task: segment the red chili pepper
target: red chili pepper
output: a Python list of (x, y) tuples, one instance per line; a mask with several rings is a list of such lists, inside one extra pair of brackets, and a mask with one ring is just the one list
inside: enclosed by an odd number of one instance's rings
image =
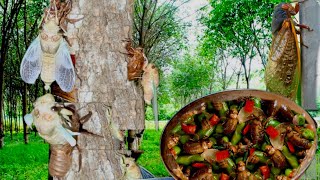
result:
[(173, 149), (168, 150), (170, 151), (173, 156), (176, 156), (177, 155), (175, 150)]
[(262, 166), (258, 169), (260, 169), (262, 176), (263, 174), (263, 179), (268, 179), (270, 176), (270, 170), (268, 166)]
[(288, 141), (287, 140), (287, 144), (290, 152), (293, 153), (295, 152), (295, 149), (292, 143)]
[(273, 126), (269, 126), (266, 128), (266, 132), (270, 137), (270, 138), (274, 139), (275, 138), (279, 135), (279, 132), (277, 131), (278, 130), (273, 127)]
[(255, 152), (255, 148), (250, 148), (249, 154), (250, 156)]
[(196, 130), (196, 127), (198, 126), (194, 125), (187, 125), (183, 123), (182, 123), (181, 127), (184, 132), (188, 134), (195, 134)]
[(250, 124), (247, 124), (244, 129), (243, 128), (242, 134), (245, 135), (249, 132), (250, 128)]
[(194, 163), (193, 162), (192, 167), (197, 168), (202, 168), (206, 167), (206, 164), (204, 163)]
[(213, 115), (210, 119), (210, 123), (213, 127), (214, 126), (218, 124), (220, 120), (218, 116), (214, 114)]
[(307, 127), (306, 128), (311, 130), (314, 131), (314, 127), (310, 124), (309, 124), (305, 126)]
[(229, 176), (227, 174), (221, 173), (220, 179), (218, 180), (229, 180)]
[(254, 101), (250, 100), (246, 100), (245, 106), (244, 107), (244, 111), (248, 113), (252, 113), (254, 108)]
[(216, 152), (216, 161), (221, 161), (226, 159), (229, 158), (230, 155), (228, 150), (224, 150)]

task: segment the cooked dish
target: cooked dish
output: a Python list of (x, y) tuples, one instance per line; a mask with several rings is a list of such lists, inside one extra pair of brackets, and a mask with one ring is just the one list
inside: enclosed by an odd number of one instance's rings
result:
[(175, 175), (181, 179), (200, 180), (214, 179), (221, 180), (236, 179), (240, 180), (257, 179), (271, 179), (284, 180), (292, 178), (307, 154), (312, 145), (315, 138), (314, 127), (306, 121), (305, 114), (300, 114), (290, 110), (287, 106), (279, 104), (277, 101), (267, 100), (262, 100), (256, 97), (244, 97), (232, 101), (212, 102), (203, 103), (200, 108), (193, 109), (180, 116), (179, 122), (176, 126), (172, 128), (166, 141), (166, 145), (178, 166), (172, 170)]

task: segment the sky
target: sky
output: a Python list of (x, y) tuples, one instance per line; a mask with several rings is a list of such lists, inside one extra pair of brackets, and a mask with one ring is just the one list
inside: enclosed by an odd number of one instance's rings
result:
[(199, 9), (209, 4), (207, 0), (190, 0), (189, 2), (185, 4), (181, 7), (178, 15), (183, 21), (191, 23), (191, 27), (189, 28), (188, 29), (188, 38), (190, 45), (194, 47), (195, 48), (197, 44), (197, 36), (201, 36), (202, 34), (203, 27), (197, 20), (199, 17), (199, 13), (200, 13)]

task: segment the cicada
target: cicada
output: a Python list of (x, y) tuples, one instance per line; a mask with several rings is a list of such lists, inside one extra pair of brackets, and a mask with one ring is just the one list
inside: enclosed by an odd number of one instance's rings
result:
[(82, 125), (85, 122), (91, 117), (91, 113), (81, 118), (75, 109), (74, 105), (65, 106), (61, 104), (56, 103), (53, 95), (49, 93), (45, 95), (38, 98), (34, 104), (34, 108), (32, 112), (24, 117), (24, 119), (27, 125), (30, 126), (34, 124), (40, 136), (44, 139), (50, 144), (50, 148), (51, 152), (49, 166), (49, 172), (52, 176), (57, 177), (64, 177), (69, 170), (72, 163), (72, 159), (71, 155), (73, 148), (76, 144), (76, 139), (72, 136), (78, 135)]
[(299, 4), (297, 3), (295, 7), (288, 3), (281, 3), (276, 6), (273, 13), (272, 26), (272, 32), (273, 36), (272, 41), (265, 73), (265, 80), (267, 89), (273, 92), (280, 94), (293, 100), (295, 100), (297, 95), (298, 87), (300, 82), (301, 70), (301, 65), (300, 48), (297, 35), (296, 25), (302, 27), (308, 28), (310, 31), (310, 28), (304, 25), (300, 25), (293, 21), (292, 17), (298, 13), (299, 9)]
[(37, 38), (33, 41), (27, 50), (23, 58), (20, 69), (20, 73), (22, 78), (25, 82), (33, 85), (40, 74), (41, 78), (45, 85), (45, 89), (49, 90), (52, 82), (56, 81), (62, 90), (66, 92), (70, 92), (72, 90), (75, 83), (75, 73), (69, 51), (68, 43), (63, 34), (65, 30), (65, 24), (68, 19), (66, 17), (70, 11), (71, 7), (71, 0), (68, 0), (62, 3), (58, 0), (50, 0), (50, 7), (46, 9), (44, 15), (43, 20), (41, 24), (40, 33)]

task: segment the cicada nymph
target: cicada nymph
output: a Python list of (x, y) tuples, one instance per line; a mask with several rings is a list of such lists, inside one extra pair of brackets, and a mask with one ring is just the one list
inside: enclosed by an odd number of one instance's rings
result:
[(44, 139), (51, 145), (50, 148), (51, 152), (49, 166), (49, 172), (52, 176), (57, 177), (63, 177), (68, 172), (71, 165), (72, 160), (71, 155), (73, 148), (76, 144), (76, 139), (72, 136), (81, 134), (77, 132), (81, 131), (81, 125), (89, 119), (92, 113), (90, 113), (82, 118), (80, 118), (79, 114), (75, 110), (74, 106), (65, 106), (61, 104), (57, 104), (52, 94), (46, 94), (46, 95), (39, 97), (34, 104), (34, 108), (32, 112), (24, 117), (24, 119), (27, 125), (30, 126), (34, 124), (40, 136)]
[(310, 30), (310, 28), (306, 26), (297, 24), (291, 17), (297, 14), (299, 10), (299, 3), (294, 7), (288, 3), (281, 3), (275, 7), (273, 14), (272, 25), (272, 32), (273, 34), (272, 43), (269, 54), (268, 62), (266, 67), (265, 78), (267, 89), (273, 92), (280, 94), (293, 100), (295, 100), (297, 95), (298, 87), (300, 82), (301, 70), (301, 66), (300, 47), (298, 41), (297, 32), (295, 25), (306, 28)]
[(67, 22), (76, 22), (76, 20), (72, 20), (67, 18), (68, 13), (71, 11), (71, 0), (60, 2), (60, 0), (50, 0), (50, 7), (45, 9), (44, 16), (40, 28), (40, 34), (30, 45), (23, 58), (20, 69), (20, 73), (23, 81), (33, 85), (40, 74), (42, 80), (45, 84), (45, 89), (49, 90), (52, 82), (56, 81), (62, 90), (69, 93), (72, 90), (75, 83), (75, 72), (70, 55), (68, 42), (64, 37)]
[(141, 75), (144, 67), (147, 66), (148, 62), (148, 60), (145, 55), (144, 52), (143, 48), (139, 47), (138, 48), (134, 48), (133, 49), (131, 40), (126, 40), (126, 44), (125, 47), (127, 51), (129, 58), (128, 64), (127, 66), (128, 80), (130, 81), (135, 80), (141, 78)]

